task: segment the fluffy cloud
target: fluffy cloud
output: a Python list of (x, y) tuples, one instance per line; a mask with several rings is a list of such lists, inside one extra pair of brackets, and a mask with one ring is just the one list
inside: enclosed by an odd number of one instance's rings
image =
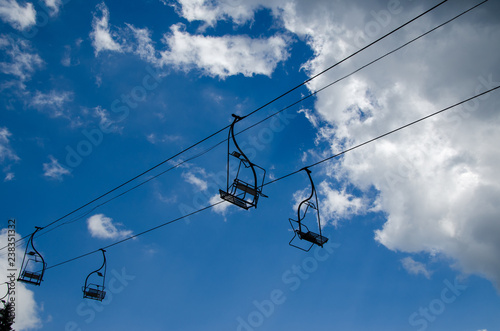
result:
[[(412, 253), (426, 252), (432, 255), (440, 254), (455, 261), (452, 266), (463, 272), (480, 274), (500, 286), (499, 236), (500, 188), (496, 175), (500, 169), (500, 152), (497, 142), (500, 138), (499, 95), (495, 92), (434, 118), (345, 155), (326, 170), (343, 186), (353, 185), (362, 191), (364, 196), (358, 197), (324, 187), (322, 193), (327, 196), (325, 209), (333, 213), (340, 209), (340, 215), (332, 215), (333, 220), (366, 210), (383, 212), (388, 221), (375, 233), (375, 239), (390, 249)], [(499, 11), (499, 3), (489, 3), (437, 31), (318, 95), (313, 111), (304, 112), (318, 130), (318, 139), (330, 144), (331, 154), (360, 143), (487, 89), (500, 85), (499, 52), (500, 27), (494, 13)], [(315, 55), (302, 66), (311, 77), (431, 6), (424, 3), (394, 2), (398, 5), (389, 8), (387, 1), (364, 2), (360, 1), (345, 2), (318, 0), (312, 2), (275, 0), (265, 2), (257, 0), (241, 2), (240, 8), (249, 12), (240, 18), (228, 8), (228, 0), (215, 3), (201, 0), (180, 0), (179, 12), (188, 20), (200, 20), (212, 26), (219, 20), (229, 18), (238, 24), (250, 19), (257, 8), (267, 7), (286, 29), (308, 43)], [(447, 17), (434, 13), (412, 24), (404, 30), (308, 84), (310, 90), (315, 91), (354, 69), (374, 59), (376, 54), (383, 54), (467, 8), (470, 4), (462, 2), (447, 5)], [(419, 263), (405, 259), (406, 266), (426, 275)], [(171, 38), (183, 40), (185, 33), (174, 30)], [(180, 57), (179, 63), (197, 61)], [(379, 193), (373, 199), (373, 191)]]
[(164, 36), (164, 41), (168, 46), (169, 50), (161, 52), (161, 64), (171, 66), (186, 71), (196, 69), (201, 70), (202, 73), (213, 77), (218, 76), (222, 78), (232, 75), (242, 74), (247, 77), (257, 74), (270, 76), (278, 63), (288, 59), (287, 42), (283, 36), (274, 36), (269, 38), (255, 39), (245, 36), (226, 36), (218, 37), (199, 35), (192, 35), (182, 30), (182, 26), (178, 24), (171, 27), (171, 33)]
[[(164, 35), (162, 41), (167, 46), (166, 50), (157, 50), (151, 38), (151, 32), (146, 28), (139, 28), (127, 23), (125, 28), (116, 28), (113, 33), (109, 23), (109, 11), (105, 4), (101, 3), (97, 7), (92, 24), (93, 29), (90, 35), (96, 56), (101, 52), (106, 50), (127, 53), (132, 53), (155, 66), (160, 67), (173, 68), (187, 72), (193, 70), (199, 70), (202, 74), (214, 77), (226, 78), (231, 75), (241, 74), (245, 76), (260, 75), (271, 76), (278, 63), (286, 60), (289, 55), (287, 49), (289, 41), (286, 37), (279, 35), (267, 38), (253, 39), (245, 35), (234, 36), (230, 35), (222, 36), (210, 36), (202, 34), (191, 34), (185, 31), (182, 24), (176, 24), (170, 27), (171, 32)], [(193, 9), (200, 5), (205, 7), (206, 3), (198, 1), (187, 5)], [(237, 6), (233, 7), (228, 6), (247, 15), (253, 12), (244, 10)], [(186, 8), (185, 4), (179, 8)], [(215, 14), (214, 19), (220, 17)], [(183, 13), (186, 9), (180, 9)], [(64, 63), (68, 63), (67, 57)]]
[[(500, 285), (499, 241), (500, 187), (497, 180), (500, 164), (500, 153), (497, 142), (500, 138), (499, 96), (495, 92), (413, 127), (346, 154), (327, 170), (342, 187), (356, 186), (363, 194), (359, 197), (324, 185), (322, 193), (327, 197), (323, 208), (335, 220), (368, 210), (379, 211), (388, 217), (385, 223), (375, 234), (375, 240), (392, 250), (413, 253), (424, 252), (443, 255), (455, 261), (454, 267), (464, 272), (481, 275)], [(313, 112), (306, 113), (318, 129), (319, 139), (329, 143), (331, 154), (362, 142), (499, 84), (500, 80), (499, 50), (500, 28), (495, 15), (500, 4), (487, 2), (482, 10), (474, 11), (456, 21), (340, 83), (317, 96)], [(287, 30), (305, 41), (315, 55), (303, 65), (308, 75), (312, 76), (431, 6), (425, 3), (400, 2), (389, 10), (387, 1), (364, 2), (360, 1), (342, 2), (325, 0), (306, 1), (263, 0), (231, 1), (179, 0), (178, 12), (189, 21), (200, 20), (213, 27), (218, 20), (230, 19), (237, 24), (249, 22), (258, 8), (268, 8)], [(175, 24), (163, 40), (168, 49), (153, 57), (148, 31), (136, 31), (141, 56), (148, 61), (186, 71), (196, 69), (209, 76), (225, 78), (230, 75), (271, 74), (279, 62), (287, 59), (286, 40), (280, 36), (254, 40), (241, 36), (212, 37), (200, 34), (190, 34)], [(447, 5), (447, 10), (426, 16), (388, 39), (308, 84), (310, 90), (315, 91), (365, 63), (403, 43), (417, 34), (448, 19), (452, 13), (458, 13), (469, 6), (465, 1)], [(115, 51), (121, 47), (109, 35), (107, 15), (103, 9), (102, 27)]]
[(66, 175), (70, 175), (70, 171), (62, 166), (60, 164), (57, 159), (55, 159), (51, 154), (49, 157), (51, 161), (50, 163), (45, 163), (43, 164), (44, 176), (50, 178), (48, 179), (53, 179), (57, 180), (62, 181), (64, 176)]
[(114, 51), (121, 52), (123, 47), (113, 39), (116, 38), (116, 34), (111, 33), (109, 26), (109, 11), (107, 7), (104, 2), (96, 6), (98, 11), (94, 15), (92, 23), (92, 29), (90, 36), (96, 57), (100, 52), (108, 50), (109, 51)]
[[(41, 309), (36, 302), (34, 292), (28, 289), (25, 284), (16, 281), (16, 319), (13, 328), (20, 331), (39, 328), (42, 326), (42, 322), (39, 313)], [(8, 262), (6, 254), (0, 254), (0, 283), (8, 282)], [(2, 229), (0, 232), (0, 243), (8, 243), (8, 233), (7, 229)], [(16, 261), (22, 261), (24, 252), (24, 249), (16, 249)], [(20, 240), (20, 235), (16, 234), (16, 240)], [(2, 286), (1, 291), (5, 290)]]
[(39, 55), (35, 53), (30, 44), (29, 41), (18, 39), (14, 39), (8, 36), (0, 35), (0, 50), (5, 52), (7, 61), (5, 62), (0, 62), (0, 71), (5, 74), (15, 76), (22, 82), (29, 80), (35, 71), (42, 66), (43, 62)]
[(5, 22), (10, 24), (14, 28), (19, 30), (23, 30), (35, 24), (36, 22), (36, 12), (32, 3), (29, 2), (22, 6), (15, 0), (0, 0), (0, 18)]
[(212, 209), (212, 211), (221, 215), (224, 216), (224, 220), (226, 220), (225, 217), (228, 209), (231, 205), (230, 203), (226, 201), (222, 201), (219, 194), (214, 194), (209, 200), (209, 205), (216, 204)]
[(351, 218), (352, 216), (365, 213), (367, 209), (366, 203), (360, 198), (346, 192), (346, 189), (338, 190), (332, 187), (328, 182), (325, 181), (319, 184), (319, 194), (324, 197), (321, 201), (321, 213), (324, 221), (329, 220), (332, 224), (336, 224), (341, 219)]
[(117, 228), (123, 225), (120, 223), (113, 223), (113, 220), (103, 214), (96, 214), (87, 219), (87, 226), (91, 236), (96, 238), (103, 239), (118, 239), (125, 238), (131, 235), (133, 231), (127, 230), (121, 230)]
[[(413, 253), (424, 252), (443, 255), (454, 260), (453, 266), (464, 272), (481, 275), (500, 285), (499, 241), (500, 225), (498, 221), (500, 189), (496, 175), (500, 169), (500, 152), (497, 142), (500, 138), (500, 117), (497, 111), (500, 101), (496, 92), (442, 115), (347, 154), (329, 169), (338, 178), (361, 189), (365, 194), (365, 199), (370, 199), (374, 188), (379, 194), (370, 202), (387, 216), (387, 222), (375, 233), (375, 239), (391, 250)], [(499, 23), (476, 11), (458, 20), (446, 29), (439, 30), (364, 71), (318, 95), (314, 110), (320, 119), (319, 138), (331, 144), (331, 154), (357, 144), (485, 90), (500, 84), (500, 65), (498, 55)], [(357, 49), (357, 45), (363, 42), (362, 35), (367, 41), (375, 39), (425, 9), (423, 4), (409, 5), (390, 17), (387, 26), (378, 25), (378, 31), (367, 29), (368, 23), (374, 26), (378, 22), (368, 10), (358, 10), (356, 2), (336, 6), (337, 2), (318, 1), (315, 9), (307, 10), (300, 1), (284, 9), (282, 16), (286, 28), (307, 40), (316, 55), (304, 65), (310, 75), (314, 75)], [(347, 72), (373, 59), (376, 52), (381, 54), (403, 43), (415, 35), (415, 31), (423, 31), (447, 19), (436, 15), (429, 15), (372, 51), (363, 53), (341, 67)], [(315, 90), (339, 78), (339, 71), (326, 73), (308, 85), (311, 90)], [(386, 4), (373, 2), (371, 6), (379, 5), (378, 10), (386, 10)], [(334, 211), (339, 200), (333, 198), (329, 203)], [(467, 7), (456, 6), (457, 13)], [(322, 25), (317, 22), (335, 22)]]

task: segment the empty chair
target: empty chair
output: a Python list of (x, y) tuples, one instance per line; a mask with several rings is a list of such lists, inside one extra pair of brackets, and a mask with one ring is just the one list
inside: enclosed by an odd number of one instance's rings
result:
[[(233, 114), (234, 120), (230, 127), (228, 138), (227, 175), (227, 183), (226, 190), (219, 189), (221, 198), (239, 207), (247, 210), (253, 207), (257, 207), (259, 196), (268, 197), (262, 193), (262, 186), (264, 182), (266, 170), (252, 163), (240, 148), (236, 141), (234, 133), (234, 124), (243, 118)], [(238, 164), (237, 170), (232, 181), (230, 181), (231, 174), (230, 173), (230, 160), (237, 160)], [(237, 150), (229, 154), (231, 141), (232, 141)], [(262, 179), (259, 187), (259, 178), (261, 175)], [(244, 172), (249, 176), (244, 178), (243, 178)], [(259, 177), (257, 172), (259, 172)]]
[[(314, 183), (311, 176), (311, 172), (308, 168), (304, 168), (310, 180), (312, 189), (310, 196), (300, 203), (297, 212), (297, 220), (289, 218), (289, 222), (293, 230), (294, 234), (293, 238), (290, 240), (289, 245), (305, 251), (308, 251), (315, 245), (322, 247), (329, 239), (321, 234), (321, 224), (318, 200), (317, 194)], [(309, 213), (314, 213), (318, 224), (319, 233), (312, 232), (303, 222), (309, 210)], [(306, 246), (301, 246), (294, 244), (294, 240), (297, 236), (300, 240), (304, 240), (312, 244)], [(315, 204), (310, 200), (315, 196)]]
[(33, 240), (35, 233), (43, 228), (36, 227), (36, 231), (31, 235), (26, 247), (26, 249), (21, 266), (20, 273), (18, 279), (18, 281), (24, 282), (30, 284), (39, 286), (43, 279), (44, 273), (46, 268), (46, 264), (42, 256), (35, 248), (33, 244)]
[[(101, 301), (104, 299), (106, 294), (104, 285), (105, 283), (106, 267), (107, 269), (105, 251), (106, 250), (100, 249), (102, 251), (103, 259), (103, 263), (100, 268), (92, 272), (86, 277), (85, 284), (82, 288), (83, 294), (83, 298), (91, 299)], [(94, 281), (94, 283), (91, 282)]]

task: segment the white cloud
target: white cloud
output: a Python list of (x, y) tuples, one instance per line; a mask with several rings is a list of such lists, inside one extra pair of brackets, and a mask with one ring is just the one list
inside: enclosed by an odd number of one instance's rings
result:
[(346, 192), (346, 189), (338, 190), (334, 188), (328, 182), (324, 181), (320, 183), (318, 190), (320, 195), (325, 197), (320, 202), (320, 209), (322, 218), (325, 223), (329, 222), (333, 224), (336, 224), (338, 220), (349, 218), (355, 215), (364, 214), (367, 209), (366, 203), (360, 198)]
[(201, 169), (197, 169), (197, 170), (185, 172), (182, 173), (182, 177), (186, 180), (185, 181), (195, 186), (197, 190), (206, 191), (208, 187), (208, 185), (207, 181), (197, 176), (197, 174), (206, 177), (205, 171)]
[(43, 65), (43, 62), (39, 55), (34, 52), (29, 42), (29, 41), (19, 39), (15, 40), (8, 36), (0, 35), (0, 50), (4, 51), (6, 55), (6, 58), (10, 60), (6, 62), (0, 62), (0, 71), (5, 74), (15, 76), (22, 82), (29, 80), (34, 72)]
[(189, 21), (203, 21), (210, 26), (214, 26), (217, 22), (217, 21), (230, 19), (237, 24), (243, 24), (253, 19), (255, 10), (259, 7), (258, 1), (240, 0), (220, 0), (216, 2), (204, 0), (178, 0), (178, 6), (175, 6), (180, 15)]
[(169, 50), (161, 52), (160, 64), (174, 67), (180, 70), (187, 71), (197, 69), (206, 75), (223, 78), (232, 75), (242, 74), (247, 77), (257, 74), (270, 76), (279, 62), (288, 59), (287, 42), (283, 36), (275, 36), (268, 38), (255, 39), (245, 36), (232, 36), (228, 35), (220, 37), (197, 35), (192, 35), (182, 29), (180, 24), (171, 26), (171, 33), (164, 36), (163, 40), (168, 46)]
[(121, 230), (117, 228), (122, 227), (122, 223), (113, 223), (113, 220), (103, 214), (96, 214), (87, 219), (87, 223), (88, 229), (92, 237), (102, 239), (120, 239), (128, 237), (133, 233), (129, 230)]
[(145, 60), (151, 63), (157, 63), (156, 52), (155, 48), (151, 39), (151, 32), (146, 28), (143, 29), (137, 28), (130, 24), (127, 24), (128, 27), (132, 32), (134, 36), (137, 41), (137, 45), (133, 51), (135, 54), (139, 55), (141, 59)]
[[(245, 76), (262, 75), (271, 76), (279, 62), (285, 61), (289, 56), (287, 49), (290, 39), (282, 35), (277, 35), (267, 38), (259, 38), (253, 39), (246, 35), (209, 36), (201, 34), (191, 34), (184, 31), (182, 23), (171, 25), (170, 33), (164, 34), (162, 41), (167, 46), (167, 50), (157, 50), (151, 38), (151, 31), (146, 28), (138, 28), (126, 22), (126, 28), (117, 28), (115, 32), (111, 32), (109, 21), (109, 11), (105, 4), (101, 3), (97, 8), (97, 12), (94, 16), (92, 25), (94, 30), (90, 34), (96, 57), (100, 52), (105, 50), (136, 54), (142, 59), (158, 67), (172, 68), (186, 72), (197, 69), (201, 74), (224, 79), (229, 76), (241, 74)], [(66, 55), (63, 64), (68, 65), (69, 61)]]
[(213, 211), (225, 217), (228, 209), (229, 208), (231, 204), (229, 202), (221, 200), (220, 195), (216, 194), (209, 199), (209, 203), (210, 205), (218, 203), (218, 204), (213, 207), (212, 208)]
[[(28, 289), (24, 283), (20, 282), (16, 282), (16, 318), (13, 328), (20, 331), (34, 329), (42, 327), (42, 321), (39, 315), (41, 309), (35, 300), (35, 296), (34, 292)], [(8, 262), (6, 254), (0, 254), (0, 283), (8, 282)], [(2, 229), (0, 232), (0, 243), (8, 243), (8, 233), (7, 229)], [(24, 249), (16, 249), (16, 261), (22, 261), (24, 252)], [(16, 233), (16, 240), (20, 240), (21, 236)]]
[(65, 105), (69, 102), (73, 100), (73, 92), (67, 91), (59, 91), (53, 90), (48, 93), (44, 93), (37, 91), (30, 101), (30, 105), (40, 111), (48, 113), (52, 117), (56, 118), (58, 117), (62, 117), (70, 119), (71, 117), (68, 109)]
[(431, 272), (429, 272), (424, 264), (420, 262), (414, 260), (410, 257), (406, 257), (406, 258), (401, 259), (401, 262), (403, 267), (407, 272), (411, 274), (416, 275), (422, 274), (424, 276), (428, 279), (430, 278)]
[[(104, 2), (96, 6), (98, 13), (94, 13), (92, 24), (92, 31), (90, 35), (94, 49), (95, 57), (101, 52), (107, 50), (112, 51), (122, 52), (122, 46), (112, 38), (117, 38), (117, 34), (111, 33), (109, 26), (109, 11), (107, 7)], [(100, 17), (97, 16), (100, 12)]]
[(51, 155), (49, 155), (49, 157), (51, 161), (50, 163), (45, 163), (43, 164), (44, 176), (53, 179), (57, 180), (62, 181), (64, 176), (66, 175), (70, 175), (70, 171), (59, 164), (58, 160), (56, 159)]
[[(441, 254), (455, 261), (451, 266), (465, 273), (473, 273), (486, 277), (500, 287), (500, 241), (500, 224), (497, 219), (500, 214), (500, 186), (496, 175), (500, 170), (500, 152), (497, 142), (500, 138), (499, 96), (495, 92), (476, 101), (346, 154), (327, 170), (337, 178), (355, 186), (367, 195), (363, 197), (387, 216), (387, 221), (376, 233), (375, 239), (391, 250), (415, 253)], [(499, 4), (490, 4), (490, 10), (462, 17), (446, 29), (441, 29), (395, 54), (318, 95), (315, 104), (315, 115), (329, 125), (318, 128), (319, 136), (324, 142), (329, 142), (333, 153), (362, 142), (482, 91), (500, 84), (500, 61), (498, 57), (500, 32), (498, 21), (485, 19), (480, 15), (487, 15)], [(359, 10), (357, 2), (344, 3), (317, 1), (315, 6), (300, 2), (283, 7), (282, 17), (286, 28), (308, 42), (315, 54), (304, 66), (311, 77), (356, 50), (358, 32), (363, 31), (366, 22), (375, 21), (368, 10)], [(386, 41), (383, 49), (376, 51), (382, 54), (406, 41), (418, 31), (423, 31), (445, 20), (437, 14), (412, 24), (411, 28)], [(393, 28), (422, 10), (420, 4), (405, 4), (400, 15), (393, 15), (388, 29)], [(375, 50), (364, 52), (338, 69), (347, 72), (375, 58)], [(339, 70), (326, 73), (307, 86), (313, 91), (339, 78)], [(385, 9), (386, 4), (374, 2), (369, 6), (379, 6), (377, 10)], [(383, 34), (379, 33), (366, 38), (372, 41)], [(339, 200), (340, 206), (348, 202), (348, 198)], [(373, 188), (379, 193), (373, 199)]]
[(7, 172), (9, 173), (6, 173), (6, 175), (4, 179), (4, 182), (12, 181), (15, 177), (15, 174), (11, 172)]
[(57, 15), (61, 6), (62, 6), (62, 0), (43, 0), (46, 6), (51, 9), (51, 15)]
[(14, 28), (19, 30), (23, 30), (35, 24), (36, 22), (36, 12), (32, 3), (29, 2), (22, 6), (15, 0), (0, 0), (0, 18), (5, 22), (10, 24)]

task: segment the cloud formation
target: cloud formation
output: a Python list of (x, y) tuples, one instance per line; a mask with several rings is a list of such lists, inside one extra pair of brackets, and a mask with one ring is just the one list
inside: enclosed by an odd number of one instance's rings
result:
[(23, 30), (35, 24), (36, 22), (36, 12), (32, 3), (28, 2), (22, 7), (16, 0), (0, 0), (0, 18), (5, 22), (9, 24), (14, 28), (18, 30)]
[(167, 48), (163, 50), (156, 48), (151, 38), (151, 31), (146, 28), (138, 28), (131, 24), (125, 23), (126, 27), (113, 29), (117, 32), (112, 32), (109, 22), (110, 13), (105, 4), (101, 3), (97, 7), (97, 11), (93, 17), (91, 37), (95, 55), (103, 51), (110, 51), (135, 54), (147, 62), (157, 67), (170, 68), (186, 72), (197, 70), (203, 75), (214, 77), (225, 78), (229, 76), (241, 74), (248, 77), (255, 75), (262, 75), (271, 76), (278, 63), (284, 61), (289, 57), (288, 48), (289, 40), (285, 36), (277, 35), (267, 38), (251, 38), (246, 35), (235, 35), (215, 36), (188, 33), (180, 23), (172, 25), (169, 33), (164, 34), (162, 41)]
[[(499, 100), (498, 95), (490, 94), (454, 110), (355, 151), (345, 154), (336, 165), (330, 166), (330, 172), (342, 180), (362, 190), (368, 203), (373, 205), (387, 216), (387, 221), (375, 234), (375, 239), (391, 250), (415, 253), (441, 254), (456, 261), (452, 266), (463, 272), (481, 275), (500, 285), (500, 245), (497, 239), (500, 235), (499, 206), (495, 203), (500, 197), (500, 186), (494, 174), (500, 170), (498, 160), (499, 150), (496, 142), (500, 137), (498, 108)], [(363, 142), (444, 107), (500, 84), (499, 59), (490, 55), (498, 52), (499, 25), (497, 21), (482, 20), (476, 11), (446, 29), (441, 29), (411, 45), (403, 52), (397, 53), (331, 88), (325, 93), (318, 94), (314, 109), (321, 122), (318, 137), (331, 145), (331, 154)], [(366, 35), (367, 28), (353, 26), (353, 22), (377, 22), (369, 13), (360, 19), (357, 15), (368, 11), (356, 11), (356, 4), (345, 4), (348, 8), (335, 7), (323, 1), (322, 12), (301, 10), (300, 3), (283, 13), (285, 25), (291, 31), (305, 37), (316, 55), (304, 65), (311, 77), (356, 50), (360, 29), (370, 41), (382, 36), (383, 28), (393, 28), (423, 10), (422, 5), (401, 7), (397, 15), (392, 15), (386, 27), (379, 24), (378, 34)], [(446, 19), (438, 16), (428, 16), (426, 20), (416, 22), (398, 37), (386, 41), (381, 53), (392, 49), (408, 40), (417, 31), (424, 31)], [(337, 72), (328, 72), (307, 85), (313, 91), (339, 78)], [(365, 52), (344, 66), (346, 73), (373, 59), (372, 52)], [(318, 26), (317, 22), (329, 22), (334, 12), (336, 25), (330, 29)], [(373, 188), (379, 193), (376, 198), (370, 198)], [(335, 211), (333, 199), (330, 204)]]
[(57, 159), (55, 159), (52, 155), (48, 155), (51, 161), (50, 163), (44, 163), (43, 166), (44, 176), (55, 180), (62, 181), (64, 176), (66, 175), (70, 175), (71, 174), (69, 170), (60, 165), (60, 164)]
[(116, 34), (111, 32), (109, 26), (109, 18), (110, 14), (108, 9), (104, 2), (103, 2), (96, 6), (98, 12), (94, 13), (92, 24), (92, 30), (90, 36), (94, 50), (94, 51), (96, 57), (100, 52), (105, 51), (113, 51), (122, 52), (122, 46), (118, 42), (113, 39), (116, 38)]
[(44, 63), (38, 54), (33, 50), (29, 41), (20, 39), (15, 39), (9, 36), (4, 35), (0, 35), (0, 50), (6, 54), (7, 61), (4, 62), (0, 62), (0, 71), (5, 74), (14, 76), (18, 78), (23, 86), (22, 83), (30, 79), (33, 74), (37, 69), (41, 68)]
[(240, 74), (249, 77), (257, 74), (271, 76), (278, 63), (287, 59), (289, 55), (287, 51), (287, 42), (283, 36), (274, 36), (269, 38), (253, 39), (247, 36), (224, 36), (220, 37), (199, 35), (194, 35), (182, 30), (182, 25), (176, 24), (171, 27), (171, 33), (164, 36), (163, 40), (168, 46), (168, 50), (161, 52), (161, 64), (171, 66), (180, 70), (187, 71), (198, 69), (205, 75), (224, 78), (228, 76)]
[(30, 106), (47, 113), (52, 117), (56, 118), (61, 117), (69, 118), (70, 116), (67, 108), (65, 107), (67, 103), (73, 100), (73, 92), (67, 91), (62, 91), (52, 90), (46, 94), (37, 90), (30, 102)]
[(206, 191), (208, 187), (208, 185), (207, 181), (203, 179), (196, 175), (198, 174), (203, 175), (201, 176), (206, 177), (206, 172), (202, 169), (196, 169), (193, 171), (184, 172), (183, 171), (182, 176), (186, 182), (195, 186), (197, 190)]
[(90, 233), (92, 237), (102, 239), (120, 239), (128, 237), (132, 234), (132, 230), (120, 230), (119, 228), (123, 226), (121, 223), (113, 223), (113, 220), (103, 214), (96, 214), (87, 219), (87, 226)]
[[(381, 211), (387, 218), (385, 224), (375, 232), (375, 240), (392, 250), (412, 253), (425, 252), (431, 255), (439, 254), (456, 261), (451, 265), (462, 272), (480, 274), (500, 287), (500, 242), (499, 206), (500, 190), (496, 174), (500, 171), (499, 155), (500, 123), (498, 92), (494, 92), (409, 129), (347, 154), (326, 170), (343, 185), (352, 185), (363, 192), (361, 197), (347, 196), (340, 191), (323, 190), (326, 197), (326, 209), (333, 213), (344, 210), (343, 217), (350, 211)], [(499, 4), (490, 2), (466, 15), (352, 77), (317, 95), (314, 110), (306, 113), (307, 117), (318, 130), (318, 140), (330, 143), (331, 154), (365, 141), (487, 89), (500, 85), (499, 53), (500, 25), (493, 13), (499, 10)], [(230, 0), (214, 3), (201, 0), (180, 0), (179, 13), (189, 21), (200, 20), (211, 26), (221, 19), (233, 19), (236, 24), (249, 20), (258, 8), (268, 8), (287, 30), (306, 42), (315, 55), (302, 66), (311, 77), (430, 7), (424, 3), (394, 2), (390, 9), (386, 1), (365, 3), (318, 0), (310, 2), (275, 0), (266, 2), (257, 0), (241, 2), (239, 8), (248, 12), (240, 18), (228, 7)], [(340, 69), (347, 73), (374, 59), (373, 53), (382, 54), (402, 44), (421, 32), (450, 18), (451, 11), (448, 16), (434, 13), (413, 23), (404, 30), (342, 65), (338, 70), (331, 71), (308, 83), (308, 89), (315, 91), (340, 77)], [(182, 41), (186, 33), (176, 29), (169, 38)], [(455, 15), (471, 6), (464, 2), (453, 7)], [(179, 56), (179, 62), (204, 63), (198, 59)], [(420, 266), (406, 259), (406, 266), (416, 271)]]

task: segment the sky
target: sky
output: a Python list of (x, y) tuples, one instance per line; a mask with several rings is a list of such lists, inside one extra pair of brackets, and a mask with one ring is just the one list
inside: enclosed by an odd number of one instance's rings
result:
[[(492, 0), (327, 88), (323, 88), (481, 2), (450, 0), (366, 49), (362, 48), (439, 3), (435, 1), (388, 0), (364, 1), (313, 0), (144, 0), (140, 1), (0, 0), (0, 180), (1, 248), (9, 241), (9, 219), (15, 219), (16, 239), (30, 235), (36, 226), (45, 227), (33, 241), (48, 265), (41, 287), (16, 282), (16, 331), (25, 330), (407, 330), (498, 331), (500, 300), (500, 184), (496, 176), (500, 168), (500, 93), (496, 90), (309, 169), (318, 194), (323, 233), (329, 243), (305, 252), (288, 245), (293, 233), (288, 219), (296, 219), (298, 204), (310, 193), (311, 185), (304, 170), (265, 186), (256, 209), (244, 210), (225, 202), (190, 216), (185, 216), (219, 201), (219, 189), (226, 189), (227, 137), (233, 113), (243, 117), (297, 86), (293, 91), (235, 124), (237, 133), (278, 112), (282, 112), (236, 136), (239, 145), (251, 161), (266, 170), (264, 181), (269, 182), (500, 85), (500, 3)], [(98, 250), (137, 234), (141, 235), (107, 248), (106, 299), (101, 302), (81, 298), (86, 275), (101, 266), (103, 256)], [(0, 284), (8, 280), (8, 251), (0, 252)], [(94, 202), (86, 204), (159, 163), (155, 169)], [(26, 241), (16, 248), (16, 266), (19, 273)], [(304, 220), (313, 233), (319, 231), (312, 212)], [(225, 127), (221, 132), (184, 153), (176, 154)], [(323, 74), (324, 70), (360, 50), (364, 50)], [(148, 233), (141, 233), (180, 217), (185, 217)], [(230, 161), (230, 182), (234, 176), (234, 160)]]

